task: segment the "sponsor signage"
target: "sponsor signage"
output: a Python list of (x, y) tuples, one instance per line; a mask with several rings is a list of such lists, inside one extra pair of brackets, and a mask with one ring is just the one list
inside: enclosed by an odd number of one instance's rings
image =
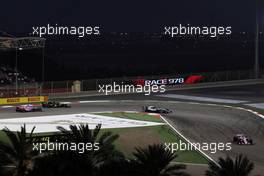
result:
[(41, 101), (41, 97), (28, 97), (28, 102), (40, 102)]
[(6, 98), (0, 98), (0, 104), (2, 105), (9, 104), (13, 104), (28, 103), (34, 103), (43, 102), (48, 100), (48, 97), (46, 96), (36, 96), (32, 97), (22, 97)]
[(167, 78), (169, 79), (165, 78), (167, 79), (159, 79), (149, 80), (145, 80), (145, 85), (170, 85), (179, 84), (183, 84), (184, 82), (184, 78)]
[(7, 97), (6, 102), (11, 104), (14, 103), (19, 103), (20, 102), (20, 98), (8, 98)]
[(170, 85), (187, 84), (194, 84), (199, 82), (204, 79), (204, 76), (198, 75), (190, 75), (192, 76), (182, 77), (169, 78), (153, 79), (139, 79), (132, 81), (135, 83), (133, 84), (145, 86), (148, 85)]

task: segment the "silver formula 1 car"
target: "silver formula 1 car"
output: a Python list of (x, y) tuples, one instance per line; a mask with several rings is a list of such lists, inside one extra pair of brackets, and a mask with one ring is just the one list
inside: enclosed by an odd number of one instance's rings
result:
[(42, 105), (43, 108), (69, 108), (72, 106), (68, 103), (64, 102), (51, 101), (47, 101), (49, 102), (43, 102)]
[(143, 106), (143, 111), (145, 112), (154, 113), (167, 114), (172, 112), (172, 111), (166, 108), (164, 108), (153, 106)]

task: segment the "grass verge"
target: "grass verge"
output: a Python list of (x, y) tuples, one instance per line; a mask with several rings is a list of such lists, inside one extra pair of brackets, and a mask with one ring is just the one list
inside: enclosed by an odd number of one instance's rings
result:
[[(119, 135), (119, 138), (116, 143), (117, 148), (129, 157), (132, 157), (132, 153), (134, 152), (135, 147), (145, 147), (152, 144), (163, 143), (161, 144), (168, 143), (179, 143), (180, 141), (185, 142), (182, 138), (175, 133), (170, 127), (164, 124), (164, 125), (144, 127), (131, 128), (115, 129), (109, 129), (114, 133)], [(98, 115), (102, 115), (106, 116), (124, 118), (136, 120), (140, 120), (156, 122), (163, 122), (163, 120), (157, 116), (153, 115), (149, 115), (145, 113), (123, 112), (114, 112), (110, 113), (95, 113)], [(179, 156), (175, 160), (175, 162), (189, 163), (198, 164), (208, 164), (207, 159), (202, 155), (196, 151), (184, 150), (186, 151), (178, 151), (175, 153)], [(107, 131), (106, 129), (102, 131)]]
[[(133, 157), (133, 153), (136, 147), (147, 147), (148, 145), (162, 143), (160, 144), (169, 143), (179, 143), (180, 140), (183, 141), (175, 132), (170, 129), (170, 127), (165, 124), (163, 125), (143, 127), (124, 128), (118, 129), (102, 129), (101, 132), (110, 131), (120, 136), (116, 142), (116, 147), (121, 151), (128, 157)], [(162, 123), (164, 121), (157, 115), (150, 115), (145, 113), (127, 112), (115, 112), (111, 113), (95, 113), (98, 115), (102, 115), (106, 116), (122, 118), (147, 121), (156, 122)], [(187, 151), (178, 151), (175, 153), (179, 156), (175, 160), (175, 162), (189, 163), (198, 164), (207, 164), (208, 162), (205, 157), (196, 151), (185, 150)], [(8, 142), (6, 135), (0, 130), (0, 141)], [(36, 134), (37, 136), (41, 135), (42, 136), (47, 136), (53, 133), (43, 133), (41, 134)]]

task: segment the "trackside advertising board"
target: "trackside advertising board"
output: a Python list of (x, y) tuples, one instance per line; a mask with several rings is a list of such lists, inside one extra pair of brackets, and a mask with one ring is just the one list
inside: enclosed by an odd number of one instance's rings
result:
[(134, 80), (134, 84), (137, 85), (143, 85), (141, 86), (150, 85), (169, 85), (186, 84), (193, 84), (198, 83), (205, 78), (203, 77), (205, 76), (197, 75), (190, 75), (192, 76), (182, 77), (167, 78), (153, 79), (140, 79)]
[(46, 96), (35, 96), (31, 97), (20, 97), (4, 98), (0, 98), (0, 103), (1, 105), (16, 104), (32, 103), (44, 102), (48, 100), (48, 97)]

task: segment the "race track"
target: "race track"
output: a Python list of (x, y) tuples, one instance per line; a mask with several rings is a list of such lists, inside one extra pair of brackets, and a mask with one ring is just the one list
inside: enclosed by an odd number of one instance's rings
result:
[(205, 142), (209, 143), (216, 142), (222, 142), (224, 143), (231, 142), (234, 134), (239, 133), (243, 133), (248, 135), (254, 139), (255, 145), (251, 146), (240, 146), (233, 144), (232, 146), (232, 150), (227, 152), (217, 152), (215, 155), (209, 152), (205, 152), (216, 161), (219, 156), (225, 156), (227, 154), (233, 157), (240, 153), (247, 155), (249, 159), (255, 162), (256, 167), (254, 173), (259, 174), (264, 172), (264, 142), (263, 138), (264, 130), (264, 120), (249, 112), (220, 106), (214, 106), (198, 104), (194, 104), (187, 102), (152, 100), (147, 101), (145, 100), (139, 100), (129, 101), (117, 100), (119, 101), (101, 102), (95, 102), (79, 104), (73, 104), (71, 108), (49, 109), (45, 109), (44, 112), (24, 113), (16, 113), (13, 108), (0, 109), (0, 119), (12, 118), (36, 116), (69, 114), (108, 111), (141, 111), (141, 107), (144, 105), (155, 105), (169, 108), (174, 112), (164, 117), (178, 130), (186, 137), (193, 142), (198, 142), (202, 143)]

